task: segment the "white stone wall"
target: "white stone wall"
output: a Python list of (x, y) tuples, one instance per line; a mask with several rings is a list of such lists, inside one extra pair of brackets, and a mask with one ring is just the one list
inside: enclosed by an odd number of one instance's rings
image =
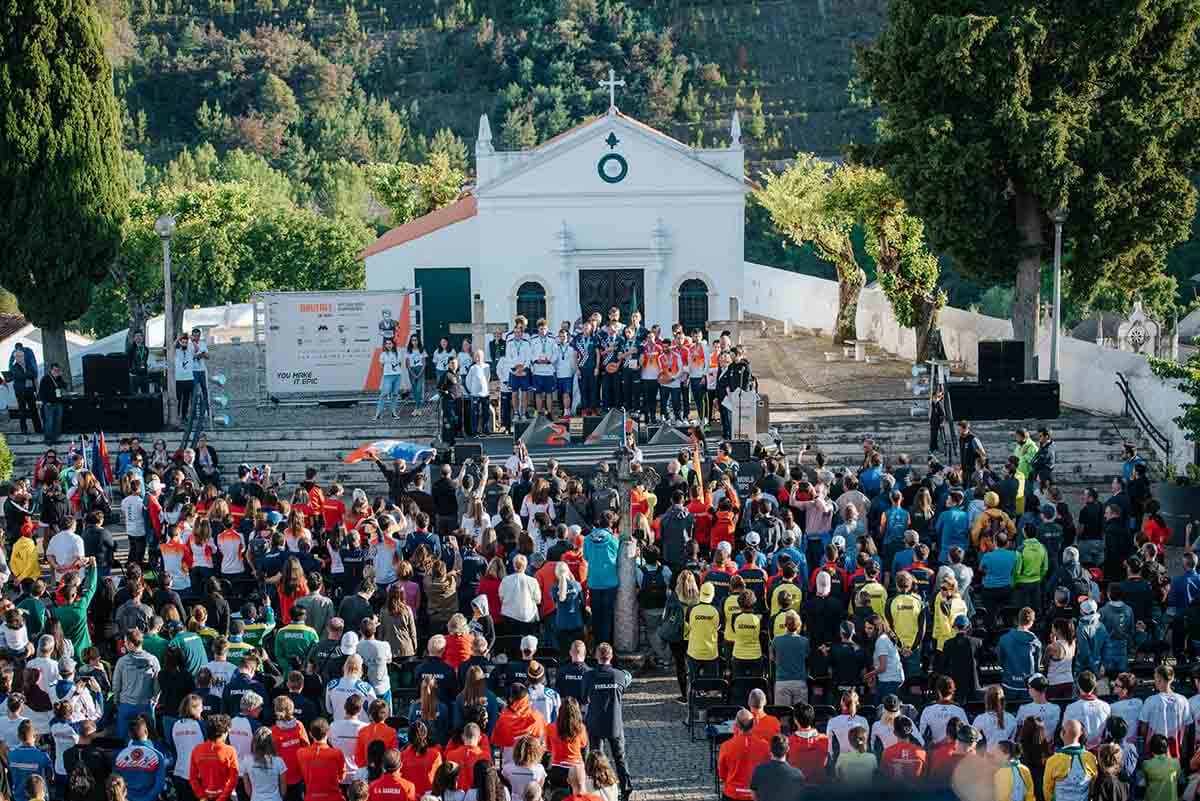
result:
[[(1115, 383), (1118, 371), (1123, 374), (1148, 417), (1172, 441), (1172, 460), (1180, 469), (1190, 461), (1192, 446), (1172, 420), (1188, 397), (1151, 374), (1147, 357), (1064, 336), (1061, 340), (1060, 378), (1062, 402), (1069, 407), (1116, 416), (1125, 412), (1125, 399)], [(744, 311), (831, 335), (837, 308), (837, 282), (746, 262)], [(1012, 322), (954, 308), (944, 308), (938, 320), (948, 359), (963, 362), (966, 373), (978, 373), (977, 346), (980, 339), (1012, 338)], [(886, 352), (908, 359), (915, 358), (915, 332), (899, 326), (881, 289), (863, 290), (856, 319), (858, 336), (875, 342)], [(1049, 378), (1050, 332), (1044, 329), (1039, 340), (1040, 378)]]

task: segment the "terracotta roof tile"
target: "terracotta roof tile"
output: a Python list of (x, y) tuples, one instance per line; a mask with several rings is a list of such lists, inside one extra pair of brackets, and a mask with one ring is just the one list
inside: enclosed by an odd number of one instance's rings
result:
[(357, 257), (362, 260), (394, 247), (416, 239), (453, 224), (477, 215), (477, 202), (475, 196), (468, 194), (451, 204), (391, 229), (362, 251)]
[(0, 314), (0, 340), (6, 339), (19, 331), (27, 325), (28, 321), (21, 314)]

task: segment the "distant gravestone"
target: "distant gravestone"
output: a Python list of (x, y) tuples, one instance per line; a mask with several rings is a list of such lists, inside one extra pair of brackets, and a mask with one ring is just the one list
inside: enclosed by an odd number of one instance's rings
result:
[(1161, 326), (1145, 314), (1140, 301), (1135, 301), (1130, 317), (1118, 327), (1118, 348), (1124, 351), (1152, 355), (1157, 355), (1161, 333)]

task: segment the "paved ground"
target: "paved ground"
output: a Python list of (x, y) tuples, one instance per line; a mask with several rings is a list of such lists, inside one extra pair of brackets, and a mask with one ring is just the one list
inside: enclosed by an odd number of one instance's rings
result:
[(678, 689), (673, 673), (669, 676), (657, 675), (646, 678), (636, 677), (630, 692), (626, 694), (624, 715), (626, 726), (627, 748), (638, 801), (684, 801), (692, 799), (712, 799), (715, 794), (712, 773), (709, 769), (707, 744), (703, 741), (689, 742), (688, 731), (683, 724), (686, 718), (686, 707), (674, 702)]

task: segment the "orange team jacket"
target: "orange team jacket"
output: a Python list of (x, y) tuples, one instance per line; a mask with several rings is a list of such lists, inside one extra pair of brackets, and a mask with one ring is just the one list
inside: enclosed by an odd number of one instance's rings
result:
[(416, 789), (413, 783), (403, 778), (403, 776), (398, 772), (383, 775), (369, 785), (368, 801), (416, 801), (417, 797)]
[(337, 498), (333, 498), (326, 500), (322, 508), (322, 512), (324, 517), (326, 530), (331, 531), (335, 528), (338, 523), (344, 522), (346, 515), (346, 507), (344, 502)]
[(473, 785), (474, 767), (476, 763), (482, 760), (491, 760), (491, 747), (486, 737), (481, 737), (480, 742), (473, 747), (465, 744), (447, 749), (445, 756), (446, 762), (454, 762), (460, 766), (458, 781), (458, 790), (469, 790)]
[(732, 547), (734, 543), (735, 515), (734, 511), (718, 511), (715, 516), (715, 520), (711, 526), (710, 539), (710, 545), (714, 550), (722, 541), (729, 542)]
[(541, 713), (531, 707), (528, 698), (522, 698), (511, 704), (500, 713), (492, 737), (493, 744), (501, 748), (511, 748), (520, 737), (528, 735), (544, 741), (546, 723)]
[(781, 730), (781, 725), (779, 719), (767, 713), (763, 710), (753, 710), (752, 708), (751, 712), (755, 719), (754, 727), (751, 732), (754, 736), (758, 737), (768, 742), (776, 735), (780, 734)]
[(881, 759), (881, 773), (887, 778), (901, 782), (910, 782), (921, 778), (925, 772), (927, 760), (926, 750), (910, 742), (901, 741), (895, 743), (884, 750)]
[(770, 747), (768, 742), (751, 734), (737, 733), (720, 747), (718, 762), (718, 773), (721, 783), (723, 796), (741, 801), (749, 801), (755, 796), (750, 788), (751, 775), (756, 767), (770, 759)]
[(163, 567), (166, 572), (180, 575), (189, 573), (192, 565), (192, 553), (191, 548), (176, 539), (167, 541), (160, 546), (160, 553), (164, 563)]
[(286, 723), (281, 722), (271, 727), (272, 738), (274, 742), (277, 755), (283, 760), (287, 769), (286, 778), (286, 784), (290, 786), (300, 783), (302, 779), (299, 761), (299, 751), (308, 746), (310, 741), (305, 727), (297, 720), (293, 720)]
[(422, 754), (418, 754), (414, 748), (410, 746), (402, 752), (402, 762), (401, 775), (415, 787), (415, 791), (418, 798), (429, 792), (436, 772), (443, 762), (441, 748), (432, 745)]
[(385, 723), (372, 723), (359, 730), (356, 741), (355, 752), (355, 763), (360, 766), (367, 766), (367, 753), (370, 743), (375, 740), (383, 741), (387, 749), (398, 748), (398, 738), (396, 730)]
[(343, 801), (340, 784), (346, 775), (345, 757), (340, 750), (331, 746), (324, 742), (318, 742), (299, 750), (298, 757), (301, 773), (305, 787), (305, 801)]
[(244, 558), (245, 549), (242, 537), (238, 532), (232, 529), (226, 529), (219, 534), (217, 538), (217, 550), (220, 552), (223, 563), (226, 553), (237, 553), (237, 560), (240, 561)]
[(679, 374), (683, 369), (686, 362), (681, 356), (680, 352), (675, 348), (671, 348), (660, 351), (658, 358), (658, 365), (660, 372), (673, 377)]
[(238, 781), (238, 768), (236, 750), (227, 744), (211, 740), (206, 740), (192, 750), (189, 774), (190, 784), (195, 797), (201, 801), (228, 801)]
[(631, 518), (639, 514), (643, 514), (650, 518), (652, 512), (652, 506), (650, 500), (652, 494), (643, 490), (639, 490), (635, 488), (631, 491), (630, 500), (630, 508)]
[(644, 346), (640, 362), (640, 366), (644, 368), (652, 364), (657, 367), (659, 355), (662, 347), (660, 343), (656, 343), (652, 346), (648, 345)]
[(690, 376), (695, 379), (699, 379), (705, 375), (706, 367), (706, 358), (705, 349), (702, 343), (694, 343), (688, 350), (689, 370)]
[(538, 569), (534, 576), (541, 590), (541, 602), (539, 608), (539, 616), (544, 618), (556, 610), (556, 600), (554, 589), (557, 582), (555, 575), (555, 569), (558, 562), (547, 561), (542, 567)]

